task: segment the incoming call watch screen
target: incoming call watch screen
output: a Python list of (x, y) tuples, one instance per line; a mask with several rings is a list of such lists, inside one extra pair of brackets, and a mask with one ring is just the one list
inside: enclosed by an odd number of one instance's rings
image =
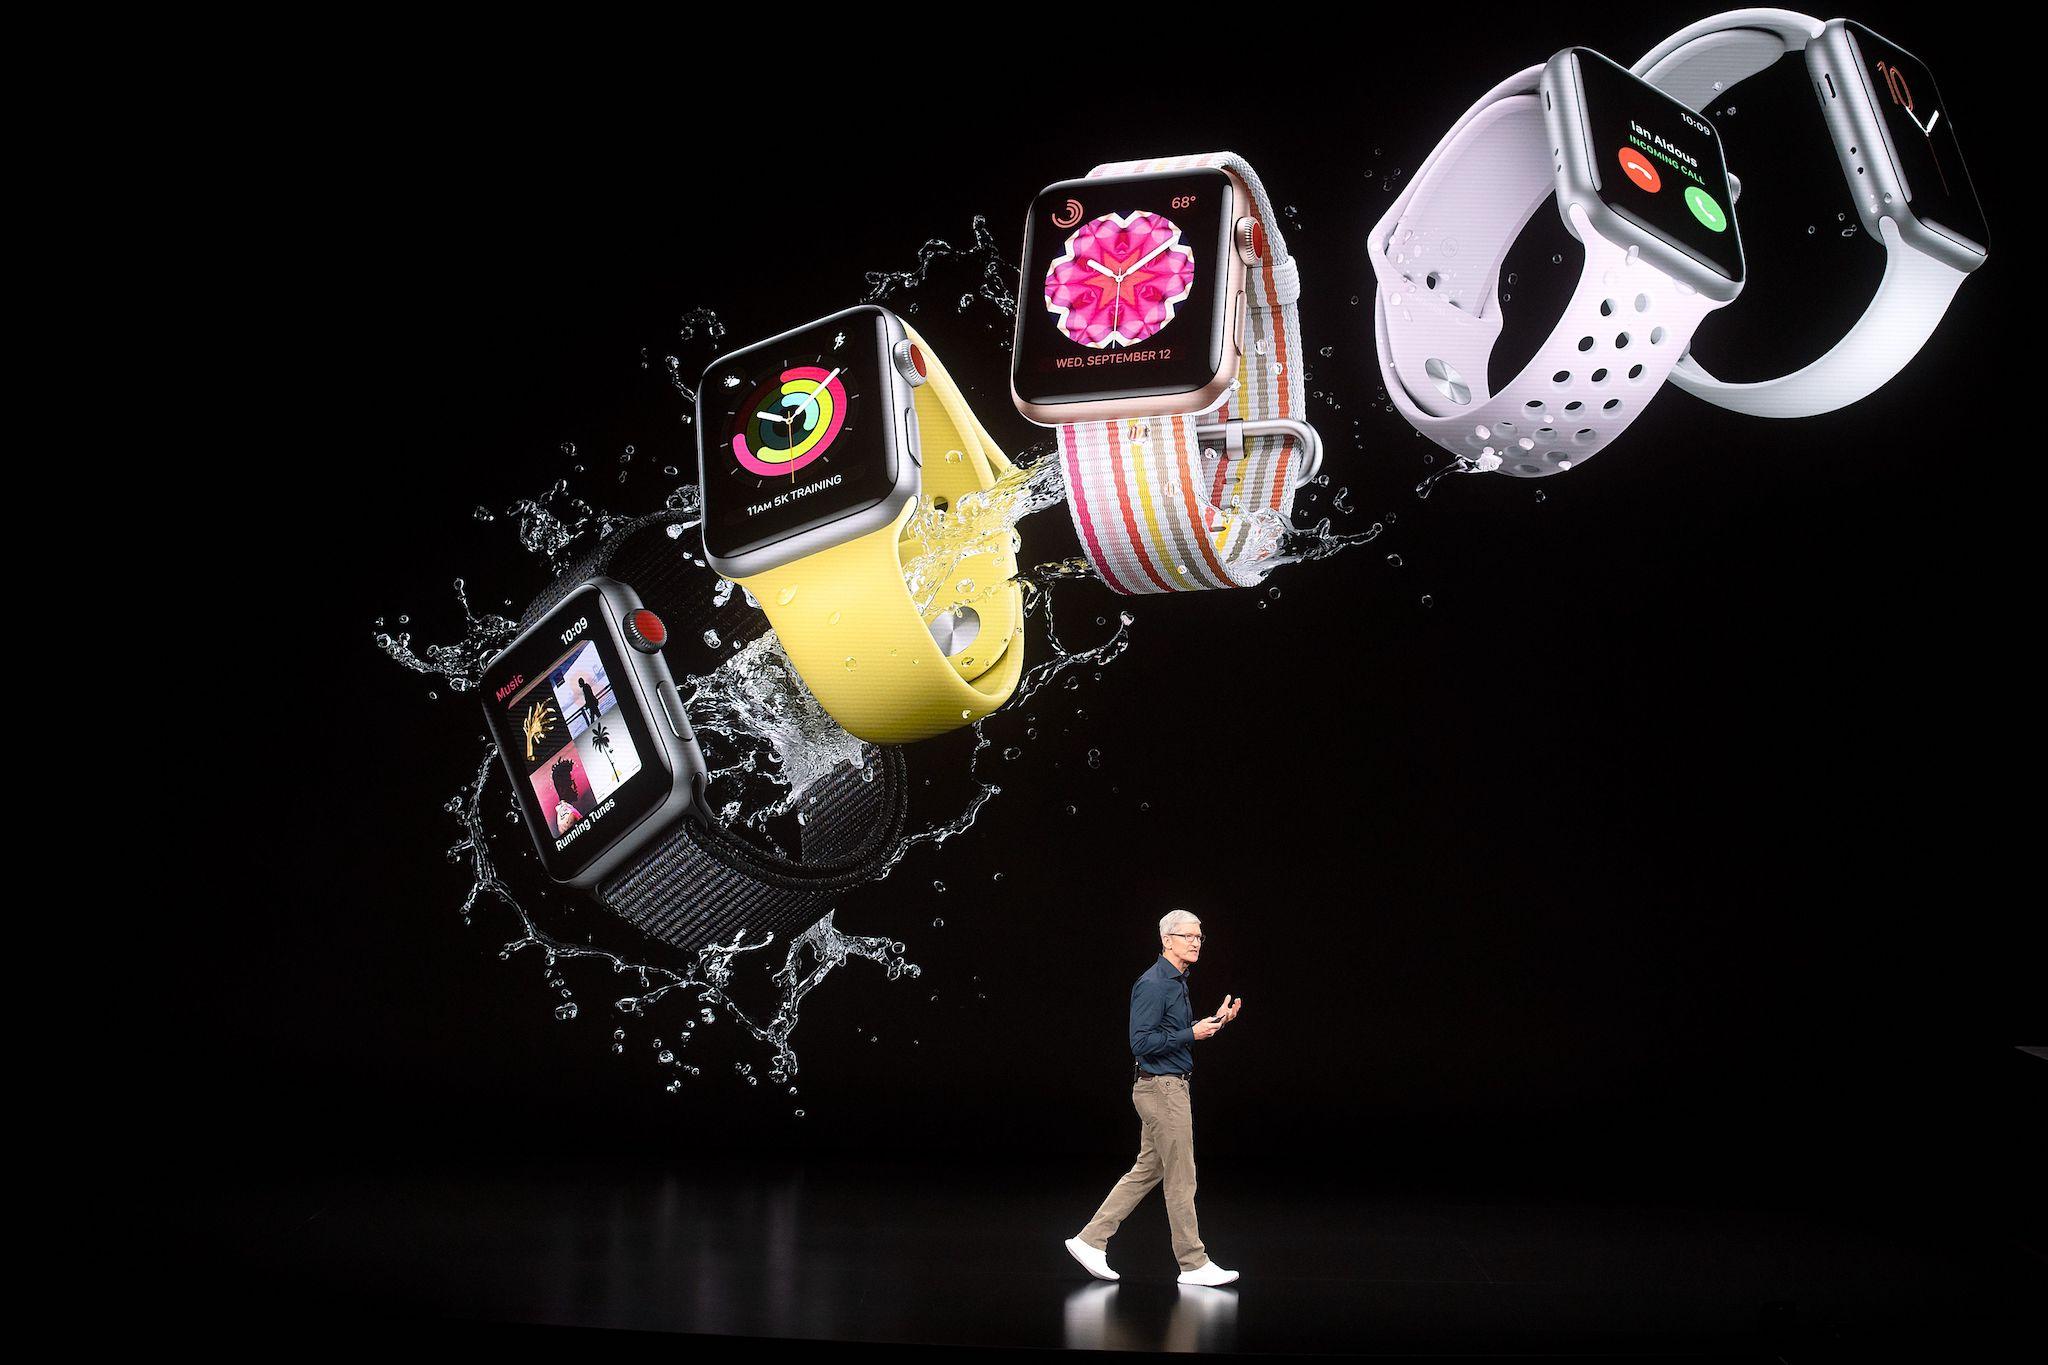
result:
[(669, 782), (621, 671), (605, 599), (593, 588), (575, 593), (513, 651), (496, 661), (483, 680), (487, 713), (548, 871), (557, 878), (575, 875), (667, 795)]
[(1213, 378), (1221, 358), (1229, 302), (1216, 296), (1227, 280), (1232, 186), (1222, 170), (1205, 170), (1066, 181), (1043, 190), (1029, 212), (1012, 377), (1018, 395), (1028, 402), (1055, 403), (1179, 393), (1199, 389)]
[(1615, 212), (1730, 279), (1743, 279), (1743, 260), (1720, 142), (1710, 122), (1594, 51), (1573, 50), (1583, 96), (1592, 163), (1602, 201)]
[(1930, 72), (1917, 58), (1865, 27), (1852, 21), (1846, 24), (1864, 79), (1884, 125), (1914, 215), (1922, 222), (1981, 250), (1988, 248), (1988, 229), (1962, 157), (1953, 127)]
[(861, 310), (732, 355), (707, 371), (698, 398), (706, 543), (712, 554), (735, 557), (872, 507), (895, 486), (889, 435), (898, 415), (888, 411), (892, 389), (887, 370), (888, 327), (880, 311)]

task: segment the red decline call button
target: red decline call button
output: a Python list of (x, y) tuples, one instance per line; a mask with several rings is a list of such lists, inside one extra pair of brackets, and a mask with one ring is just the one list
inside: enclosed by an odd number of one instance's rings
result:
[(1623, 146), (1618, 152), (1618, 159), (1626, 175), (1640, 188), (1647, 192), (1656, 193), (1661, 189), (1661, 177), (1654, 164), (1637, 149), (1632, 146)]

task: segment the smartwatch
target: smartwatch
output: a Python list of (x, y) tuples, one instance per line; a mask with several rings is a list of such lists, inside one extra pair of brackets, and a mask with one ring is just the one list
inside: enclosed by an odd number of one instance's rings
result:
[[(1376, 336), (1383, 381), (1392, 403), (1420, 432), (1484, 469), (1534, 477), (1567, 470), (1604, 448), (1638, 416), (1681, 358), (1699, 321), (1737, 296), (1744, 278), (1743, 256), (1720, 138), (1706, 118), (1590, 48), (1572, 48), (1499, 84), (1466, 112), (1373, 229), (1367, 248), (1376, 277)], [(1487, 366), (1502, 329), (1499, 282), (1505, 256), (1531, 217), (1554, 195), (1567, 228), (1585, 249), (1579, 282), (1559, 324), (1520, 373), (1492, 391)]]
[(1099, 165), (1086, 178), (1056, 183), (1039, 192), (1027, 216), (1012, 365), (1012, 398), (1027, 420), (1057, 429), (1069, 510), (1084, 551), (1100, 578), (1116, 592), (1131, 594), (1252, 586), (1268, 573), (1279, 533), (1289, 526), (1296, 489), (1314, 477), (1322, 460), (1320, 435), (1304, 420), (1304, 361), (1298, 316), (1299, 274), (1264, 188), (1250, 165), (1233, 153)]
[(1987, 259), (1988, 231), (1947, 110), (1928, 68), (1910, 53), (1863, 25), (1843, 19), (1821, 20), (1780, 9), (1731, 11), (1691, 25), (1660, 44), (1635, 65), (1635, 72), (1689, 108), (1700, 109), (1720, 99), (1729, 88), (1793, 52), (1801, 52), (1861, 223), (1887, 250), (1886, 268), (1875, 298), (1843, 339), (1826, 355), (1789, 375), (1749, 384), (1719, 380), (1688, 356), (1672, 372), (1673, 383), (1715, 404), (1752, 415), (1786, 418), (1823, 414), (1866, 397), (1903, 369), (1931, 335), (1964, 277)]
[(744, 608), (714, 601), (714, 580), (694, 567), (676, 543), (690, 518), (669, 511), (619, 525), (524, 611), (517, 637), (487, 665), (480, 685), (487, 722), (545, 872), (554, 880), (593, 892), (601, 903), (650, 936), (686, 951), (768, 929), (786, 935), (808, 927), (839, 893), (884, 874), (904, 826), (908, 785), (900, 755), (887, 751), (865, 769), (844, 763), (800, 797), (800, 852), (794, 859), (739, 837), (715, 821), (704, 799), (709, 771), (662, 650), (670, 639), (721, 627), (745, 632)]
[(1023, 668), (1022, 605), (1012, 533), (977, 532), (969, 512), (953, 524), (967, 526), (962, 545), (943, 551), (930, 601), (915, 600), (905, 570), (924, 553), (932, 518), (912, 518), (921, 504), (948, 515), (937, 519), (941, 534), (957, 502), (988, 491), (1013, 468), (972, 413), (960, 391), (920, 336), (885, 308), (863, 304), (730, 354), (707, 368), (697, 398), (703, 546), (715, 571), (743, 586), (766, 613), (788, 658), (820, 705), (848, 732), (876, 744), (903, 744), (976, 722), (1009, 700)]

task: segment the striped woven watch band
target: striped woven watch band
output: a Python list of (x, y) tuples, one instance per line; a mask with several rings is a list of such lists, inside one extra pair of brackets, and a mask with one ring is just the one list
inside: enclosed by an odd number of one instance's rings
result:
[[(1197, 415), (1128, 418), (1061, 426), (1057, 431), (1071, 514), (1088, 560), (1111, 589), (1131, 594), (1252, 586), (1265, 576), (1278, 534), (1290, 522), (1300, 450), (1290, 436), (1248, 437), (1242, 457), (1228, 460), (1219, 441), (1205, 450), (1197, 435)], [(1090, 178), (1211, 167), (1230, 169), (1249, 187), (1266, 246), (1258, 266), (1246, 268), (1246, 319), (1239, 373), (1221, 409), (1205, 416), (1209, 422), (1282, 418), (1306, 420), (1298, 312), (1299, 276), (1262, 183), (1241, 156), (1224, 153), (1100, 165)]]

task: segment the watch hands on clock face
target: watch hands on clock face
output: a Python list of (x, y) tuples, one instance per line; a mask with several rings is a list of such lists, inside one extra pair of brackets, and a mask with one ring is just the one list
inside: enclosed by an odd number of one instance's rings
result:
[(825, 374), (822, 355), (811, 360), (785, 359), (763, 372), (756, 372), (749, 398), (736, 404), (727, 419), (733, 423), (731, 443), (739, 469), (764, 479), (781, 478), (796, 479), (803, 467), (824, 455), (843, 422), (844, 413), (835, 398), (845, 367), (836, 368)]
[[(790, 441), (793, 446), (796, 438), (796, 421), (798, 416), (808, 412), (815, 416), (817, 411), (815, 401), (818, 394), (828, 388), (845, 369), (842, 365), (830, 371), (822, 381), (815, 382), (811, 390), (802, 395), (796, 405), (790, 409), (786, 421)], [(789, 476), (793, 484), (797, 473), (796, 463), (792, 460)]]
[(1184, 246), (1177, 223), (1144, 208), (1126, 213), (1109, 213), (1070, 233), (1062, 253), (1044, 273), (1044, 301), (1068, 339), (1084, 346), (1135, 346), (1174, 320), (1174, 308), (1194, 291), (1194, 253)]
[(1123, 273), (1128, 274), (1132, 271), (1140, 269), (1155, 259), (1175, 243), (1174, 239), (1170, 239), (1160, 244), (1135, 263), (1127, 268)]
[(793, 426), (795, 417), (808, 409), (814, 409), (816, 395), (830, 385), (844, 370), (844, 366), (835, 368), (821, 381), (817, 381), (809, 392), (803, 395), (795, 408), (791, 410), (789, 420)]

